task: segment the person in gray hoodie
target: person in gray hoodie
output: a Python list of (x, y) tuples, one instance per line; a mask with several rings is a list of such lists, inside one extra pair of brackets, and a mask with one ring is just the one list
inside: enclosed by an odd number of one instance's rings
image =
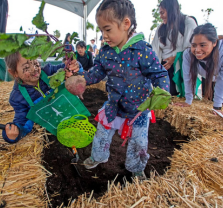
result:
[(195, 28), (190, 40), (191, 44), (191, 47), (184, 51), (183, 58), (183, 73), (185, 89), (185, 95), (186, 99), (185, 103), (179, 102), (174, 104), (183, 107), (189, 107), (192, 103), (194, 95), (196, 84), (196, 80), (199, 73), (205, 80), (205, 87), (204, 98), (212, 100), (213, 97), (213, 108), (219, 112), (223, 115), (223, 112), (221, 111), (223, 100), (223, 40), (219, 40), (217, 34), (216, 29), (211, 23), (206, 23)]

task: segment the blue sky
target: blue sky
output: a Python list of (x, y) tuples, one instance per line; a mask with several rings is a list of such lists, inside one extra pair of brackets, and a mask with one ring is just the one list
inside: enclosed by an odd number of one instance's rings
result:
[[(31, 22), (32, 19), (36, 14), (40, 5), (40, 2), (32, 0), (8, 0), (9, 4), (9, 14), (7, 26), (7, 33), (14, 33), (19, 32), (20, 25), (24, 27), (22, 28), (28, 33), (35, 32), (35, 29)], [(54, 6), (47, 4), (44, 11), (45, 21), (49, 23), (48, 31), (52, 34), (56, 29), (60, 30), (61, 34), (61, 40), (63, 40), (66, 33), (75, 31), (81, 34), (82, 18), (72, 13)], [(185, 14), (195, 16), (200, 24), (206, 23), (205, 22), (201, 9), (213, 8), (214, 12), (210, 16), (209, 22), (210, 22), (216, 26), (219, 35), (223, 35), (223, 20), (222, 16), (223, 0), (178, 0), (182, 7), (182, 12)], [(143, 32), (147, 41), (150, 33), (150, 28), (152, 24), (152, 9), (156, 7), (157, 3), (157, 0), (132, 0), (132, 2), (135, 6), (136, 11), (137, 27), (137, 32)], [(96, 27), (95, 16), (97, 5), (94, 10), (93, 10), (88, 17), (89, 22), (93, 23)], [(97, 32), (89, 30), (87, 37), (87, 43), (90, 43), (90, 39), (95, 38)], [(100, 36), (100, 33), (97, 34)]]

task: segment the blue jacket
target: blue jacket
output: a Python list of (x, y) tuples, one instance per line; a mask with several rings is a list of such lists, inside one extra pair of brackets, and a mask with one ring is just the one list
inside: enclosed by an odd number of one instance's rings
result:
[[(18, 142), (21, 138), (27, 135), (32, 130), (33, 126), (33, 121), (27, 119), (26, 117), (30, 108), (29, 104), (27, 102), (19, 90), (17, 82), (15, 81), (12, 92), (11, 92), (9, 100), (10, 105), (14, 108), (15, 114), (14, 119), (12, 123), (9, 123), (16, 125), (19, 129), (19, 136), (14, 140), (10, 140), (7, 136), (5, 131), (2, 131), (2, 135), (5, 141), (12, 143)], [(34, 88), (33, 86), (27, 85), (21, 85), (26, 88), (31, 98), (34, 103), (35, 104), (41, 100), (42, 96), (39, 91)], [(55, 73), (58, 69), (63, 68), (66, 66), (63, 64), (55, 65), (47, 64), (42, 70), (49, 76)], [(52, 89), (41, 79), (39, 81), (39, 85), (41, 90), (44, 94), (48, 94), (46, 93)], [(84, 70), (83, 69), (80, 63), (79, 64), (80, 72)]]
[(146, 100), (152, 90), (152, 84), (154, 87), (158, 86), (168, 91), (169, 91), (169, 80), (168, 73), (164, 67), (159, 62), (157, 57), (149, 44), (142, 40), (137, 39), (136, 41), (129, 40), (128, 45), (123, 47), (123, 48), (120, 52), (118, 48), (112, 48), (108, 45), (106, 45), (100, 49), (99, 53), (94, 62), (94, 68), (92, 72), (85, 72), (81, 73), (84, 77), (86, 79), (87, 85), (98, 83), (108, 75), (108, 79), (106, 84), (106, 88), (108, 92), (108, 101), (105, 106), (105, 112), (108, 122), (112, 122), (117, 115), (123, 118), (133, 118), (138, 112), (137, 107)]

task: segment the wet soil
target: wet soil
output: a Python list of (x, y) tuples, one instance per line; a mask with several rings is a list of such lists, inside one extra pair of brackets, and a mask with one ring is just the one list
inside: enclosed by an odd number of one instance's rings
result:
[[(110, 148), (110, 157), (107, 163), (101, 164), (95, 168), (90, 170), (86, 170), (83, 165), (83, 161), (90, 156), (91, 150), (91, 145), (82, 149), (78, 149), (78, 153), (80, 158), (75, 166), (71, 164), (71, 160), (74, 156), (70, 148), (64, 146), (58, 142), (55, 136), (49, 136), (49, 140), (54, 142), (49, 147), (44, 149), (43, 163), (47, 170), (51, 172), (52, 176), (48, 178), (46, 184), (49, 197), (51, 201), (52, 207), (57, 207), (63, 203), (66, 207), (70, 200), (75, 198), (86, 192), (89, 196), (94, 189), (94, 197), (96, 198), (102, 196), (107, 189), (108, 180), (113, 180), (118, 175), (116, 182), (120, 182), (123, 183), (123, 176), (129, 181), (131, 181), (131, 173), (125, 169), (125, 157), (127, 146), (123, 147), (121, 145), (123, 141), (117, 133), (113, 136), (113, 141)], [(151, 123), (149, 129), (149, 138), (148, 153), (151, 155), (145, 170), (145, 174), (149, 177), (152, 170), (156, 170), (157, 173), (161, 175), (166, 171), (170, 164), (168, 157), (171, 157), (175, 148), (180, 149), (179, 142), (186, 141), (189, 139), (176, 132), (174, 128), (167, 122), (159, 119), (158, 118), (156, 123)], [(102, 107), (103, 103), (107, 100), (107, 94), (97, 89), (87, 89), (84, 95), (84, 104), (88, 109), (92, 115), (89, 117), (89, 121), (96, 126), (97, 122), (93, 119), (97, 113), (98, 109)]]

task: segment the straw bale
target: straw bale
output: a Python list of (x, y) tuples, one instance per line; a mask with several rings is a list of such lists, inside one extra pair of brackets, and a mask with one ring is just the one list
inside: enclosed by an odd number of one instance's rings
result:
[[(171, 167), (162, 177), (152, 171), (150, 179), (140, 183), (136, 178), (132, 184), (125, 180), (125, 185), (121, 186), (120, 184), (114, 185), (114, 182), (108, 182), (108, 190), (102, 197), (97, 200), (93, 198), (93, 191), (89, 196), (85, 193), (73, 201), (69, 207), (98, 207), (160, 207), (178, 207), (182, 208), (191, 207), (223, 207), (223, 159), (223, 140), (222, 136), (223, 128), (221, 119), (213, 115), (211, 111), (212, 107), (212, 102), (206, 101), (194, 101), (190, 108), (182, 108), (171, 105), (164, 111), (156, 111), (156, 116), (165, 120), (175, 127), (178, 132), (189, 137), (191, 141), (182, 145), (182, 150), (175, 150), (173, 157), (171, 159)], [(47, 206), (47, 198), (44, 187), (46, 179), (50, 174), (41, 164), (41, 156), (44, 145), (44, 140), (42, 136), (44, 133), (42, 129), (37, 132), (30, 134), (15, 145), (11, 145), (6, 143), (0, 138), (0, 173), (0, 189), (1, 191), (0, 200), (4, 199), (7, 203), (7, 207), (43, 207)], [(4, 85), (4, 92), (5, 96), (0, 97), (0, 123), (6, 123), (12, 120), (13, 114), (6, 101), (9, 95), (10, 87), (12, 87), (12, 83), (8, 83)], [(104, 82), (89, 87), (96, 88), (106, 91)], [(174, 98), (173, 102), (180, 101), (184, 99)], [(3, 91), (0, 86), (0, 95)]]
[[(0, 201), (4, 200), (6, 203), (6, 207), (14, 208), (17, 207), (47, 207), (45, 195), (45, 189), (46, 177), (51, 174), (41, 165), (41, 159), (45, 141), (44, 142), (43, 135), (45, 134), (41, 128), (37, 125), (35, 125), (34, 130), (20, 141), (15, 144), (9, 144), (3, 140), (0, 129)], [(0, 123), (5, 124), (12, 121), (14, 117), (14, 112), (8, 101), (14, 82), (0, 82)]]
[(175, 150), (175, 152), (171, 159), (171, 168), (168, 172), (168, 174), (172, 174), (174, 172), (178, 169), (191, 171), (196, 174), (199, 179), (204, 183), (206, 187), (208, 187), (212, 190), (214, 190), (221, 195), (223, 195), (223, 138), (222, 134), (212, 132), (212, 134), (204, 136), (203, 138), (197, 141), (192, 141), (189, 143), (183, 145), (181, 150)]
[(106, 81), (103, 81), (99, 82), (99, 83), (88, 86), (86, 87), (89, 88), (96, 88), (105, 92), (106, 92)]
[[(188, 207), (223, 207), (223, 138), (223, 133), (222, 119), (212, 114), (212, 102), (206, 101), (195, 101), (190, 108), (183, 108), (171, 105), (166, 110), (156, 111), (156, 117), (164, 119), (174, 126), (178, 132), (189, 137), (191, 141), (182, 145), (182, 150), (175, 150), (174, 154), (171, 159), (171, 168), (162, 176), (157, 176), (155, 172), (151, 173), (151, 178), (141, 183), (136, 179), (133, 184), (126, 182), (124, 188), (119, 184), (115, 186), (114, 183), (108, 186), (108, 191), (100, 198), (96, 200), (90, 196), (83, 195), (73, 201), (70, 207), (98, 207), (155, 207), (159, 208), (166, 207), (177, 207), (181, 208)], [(183, 99), (175, 98), (172, 101), (184, 101)]]
[[(212, 102), (203, 100), (203, 101), (194, 100), (192, 105), (189, 107), (182, 108), (177, 106), (171, 105), (165, 110), (159, 110), (155, 111), (156, 117), (163, 119), (167, 121), (173, 126), (175, 127), (177, 131), (181, 133), (183, 135), (189, 136), (191, 139), (200, 138), (204, 135), (213, 130), (223, 132), (223, 123), (221, 118), (214, 115), (211, 109), (213, 108), (213, 104)], [(175, 102), (184, 102), (184, 99), (177, 98), (173, 98), (172, 101)]]
[(33, 131), (32, 133), (22, 139), (22, 140), (15, 144), (9, 144), (5, 142), (1, 139), (0, 165), (0, 200), (5, 200), (7, 204), (6, 208), (7, 207), (45, 207), (46, 205), (45, 192), (44, 188), (46, 180), (46, 177), (51, 174), (41, 165), (41, 159), (42, 153), (44, 146), (43, 131)]
[(13, 82), (0, 82), (0, 113), (6, 111), (10, 111), (14, 109), (10, 106), (9, 102), (8, 102), (11, 90), (14, 84), (14, 80)]
[(103, 197), (97, 200), (93, 199), (89, 200), (83, 195), (73, 202), (70, 207), (73, 208), (85, 207), (86, 208), (90, 207), (94, 208), (99, 207), (138, 207), (155, 207), (159, 208), (166, 207), (180, 207), (184, 208), (189, 207), (205, 207), (205, 204), (208, 204), (208, 207), (223, 207), (223, 202), (222, 198), (213, 192), (211, 192), (203, 187), (202, 181), (199, 180), (195, 173), (190, 178), (187, 176), (192, 174), (187, 171), (183, 172), (175, 172), (171, 175), (171, 179), (168, 175), (162, 177), (158, 177), (152, 174), (150, 180), (142, 182), (142, 183), (137, 180), (135, 180), (133, 184), (126, 182), (124, 189), (119, 184), (115, 186), (114, 185), (110, 186), (108, 190)]

